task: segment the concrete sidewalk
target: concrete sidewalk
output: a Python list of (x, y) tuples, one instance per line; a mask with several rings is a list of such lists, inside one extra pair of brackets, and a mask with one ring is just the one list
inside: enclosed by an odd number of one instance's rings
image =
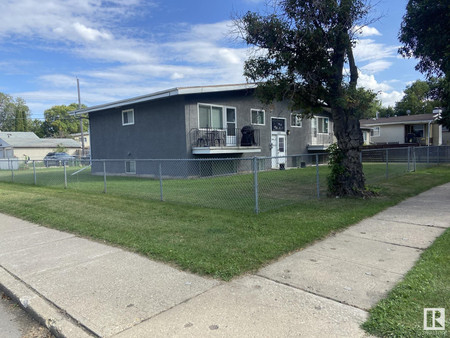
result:
[(413, 265), (423, 250), (450, 226), (450, 184), (446, 184), (407, 200), (337, 234), (263, 268), (254, 275), (247, 275), (227, 283), (190, 274), (117, 248), (80, 238), (70, 234), (42, 227), (0, 213), (0, 288), (4, 289), (59, 336), (76, 337), (230, 336), (249, 336), (362, 337), (366, 334), (358, 327), (367, 317), (367, 310), (386, 295)]

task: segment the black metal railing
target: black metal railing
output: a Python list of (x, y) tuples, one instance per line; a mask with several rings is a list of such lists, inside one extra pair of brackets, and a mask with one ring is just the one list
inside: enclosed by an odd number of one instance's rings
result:
[(251, 127), (247, 126), (241, 129), (231, 128), (226, 129), (198, 128), (191, 129), (190, 134), (191, 147), (241, 147), (260, 146), (260, 135), (259, 130), (256, 130)]

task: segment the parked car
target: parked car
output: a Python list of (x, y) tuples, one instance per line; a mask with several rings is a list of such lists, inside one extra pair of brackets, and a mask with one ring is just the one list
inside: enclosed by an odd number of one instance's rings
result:
[(68, 154), (64, 152), (49, 152), (44, 158), (44, 164), (46, 167), (53, 166), (58, 166), (66, 164), (75, 160), (75, 157)]

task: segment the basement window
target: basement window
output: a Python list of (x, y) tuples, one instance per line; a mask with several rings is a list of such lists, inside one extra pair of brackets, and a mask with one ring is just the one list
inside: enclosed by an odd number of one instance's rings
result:
[(125, 164), (125, 173), (130, 174), (136, 174), (136, 161), (126, 161)]

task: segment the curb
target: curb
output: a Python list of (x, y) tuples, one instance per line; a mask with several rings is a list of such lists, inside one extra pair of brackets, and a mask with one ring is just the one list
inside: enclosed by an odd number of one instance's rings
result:
[(75, 322), (63, 311), (52, 304), (40, 295), (27, 286), (23, 281), (14, 277), (6, 270), (0, 266), (0, 289), (13, 300), (19, 304), (27, 312), (42, 325), (48, 328), (55, 337), (62, 338), (87, 338), (96, 336), (89, 333)]

